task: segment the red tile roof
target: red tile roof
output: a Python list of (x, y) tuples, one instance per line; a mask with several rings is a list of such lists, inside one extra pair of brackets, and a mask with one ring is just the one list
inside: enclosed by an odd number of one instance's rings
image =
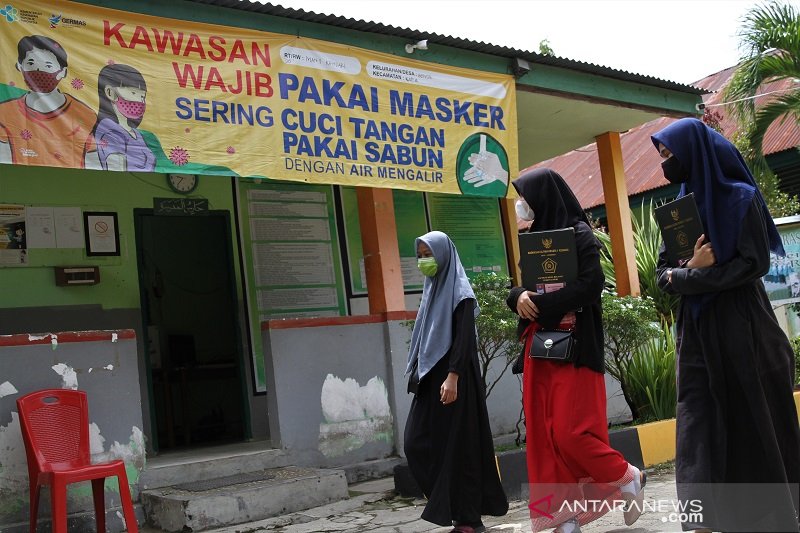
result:
[[(634, 195), (668, 185), (660, 169), (661, 159), (649, 137), (676, 119), (664, 117), (648, 122), (621, 135), (621, 141), (624, 169), (629, 195)], [(587, 209), (604, 204), (604, 199), (596, 144), (591, 144), (559, 156), (539, 163), (531, 168), (544, 167), (551, 168), (563, 176), (575, 193), (582, 206)], [(731, 115), (730, 105), (714, 105), (723, 102), (721, 90), (728, 82), (736, 67), (731, 67), (691, 84), (714, 92), (703, 97), (709, 111), (721, 114), (720, 125), (725, 136), (730, 139), (737, 128), (735, 120)], [(779, 120), (772, 124), (766, 133), (763, 145), (765, 156), (800, 146), (800, 125), (791, 117), (783, 121)], [(798, 82), (792, 79), (767, 83), (761, 87), (760, 94), (773, 93), (756, 99), (756, 106), (792, 87), (798, 87)]]

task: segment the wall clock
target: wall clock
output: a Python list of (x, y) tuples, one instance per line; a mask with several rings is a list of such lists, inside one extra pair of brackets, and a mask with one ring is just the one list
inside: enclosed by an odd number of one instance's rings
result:
[(171, 174), (167, 174), (167, 183), (173, 191), (183, 194), (187, 194), (195, 190), (198, 184), (198, 176), (194, 174), (177, 174), (173, 173)]

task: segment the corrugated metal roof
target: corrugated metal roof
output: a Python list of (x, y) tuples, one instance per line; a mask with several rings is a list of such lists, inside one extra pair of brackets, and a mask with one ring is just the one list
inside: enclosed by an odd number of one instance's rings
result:
[[(623, 162), (628, 192), (631, 196), (669, 185), (660, 169), (661, 157), (654, 148), (650, 136), (677, 119), (664, 117), (654, 120), (621, 135)], [(551, 168), (563, 176), (575, 193), (582, 206), (587, 209), (605, 204), (596, 145), (592, 144), (537, 164), (531, 168), (544, 167)], [(709, 110), (721, 114), (720, 125), (725, 136), (730, 139), (737, 130), (737, 124), (730, 111), (729, 106), (713, 106), (722, 102), (722, 89), (726, 86), (736, 67), (734, 66), (711, 75), (693, 84), (713, 92), (703, 99)], [(763, 146), (765, 155), (771, 155), (800, 145), (800, 127), (796, 121), (790, 118), (784, 121), (777, 121), (770, 126), (765, 135)], [(756, 105), (760, 105), (787, 89), (798, 86), (796, 81), (790, 79), (767, 83), (758, 91), (762, 94), (778, 91), (772, 95), (756, 98)]]
[(431, 43), (497, 56), (511, 58), (519, 57), (534, 63), (558, 67), (640, 84), (692, 94), (705, 94), (704, 89), (671, 81), (615, 69), (608, 67), (560, 57), (544, 55), (539, 53), (460, 38), (373, 22), (333, 15), (320, 14), (300, 9), (286, 8), (276, 4), (256, 2), (252, 0), (188, 0), (198, 3), (259, 13), (360, 31), (405, 38), (416, 41), (426, 39)]

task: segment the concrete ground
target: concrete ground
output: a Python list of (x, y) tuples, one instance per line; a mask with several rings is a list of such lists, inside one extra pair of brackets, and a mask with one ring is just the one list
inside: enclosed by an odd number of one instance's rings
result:
[[(363, 532), (408, 533), (425, 532), (446, 533), (452, 529), (436, 526), (419, 518), (425, 504), (424, 500), (395, 497), (393, 478), (385, 478), (351, 485), (349, 499), (320, 507), (264, 520), (216, 529), (210, 533), (254, 533), (262, 531), (272, 533), (319, 533), (324, 532), (357, 533)], [(595, 522), (582, 528), (583, 533), (648, 533), (677, 532), (681, 530), (680, 525), (670, 513), (676, 498), (676, 493), (673, 467), (670, 464), (648, 469), (648, 481), (645, 493), (645, 512), (634, 526), (626, 528), (621, 512), (613, 511)], [(484, 522), (489, 532), (523, 533), (531, 531), (527, 501), (511, 501), (508, 514), (503, 517), (484, 517)], [(141, 529), (142, 533), (162, 533), (158, 530), (146, 527)]]

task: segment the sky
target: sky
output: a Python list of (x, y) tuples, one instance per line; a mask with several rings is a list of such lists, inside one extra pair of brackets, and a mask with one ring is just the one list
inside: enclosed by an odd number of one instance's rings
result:
[[(740, 57), (738, 32), (742, 16), (758, 2), (749, 0), (403, 0), (269, 0), (273, 4), (315, 12), (348, 17), (532, 51), (538, 51), (539, 42), (546, 38), (557, 56), (681, 83), (689, 84), (737, 63)], [(436, 40), (429, 40), (429, 49), (434, 50)], [(800, 5), (800, 0), (789, 0), (793, 5)]]

